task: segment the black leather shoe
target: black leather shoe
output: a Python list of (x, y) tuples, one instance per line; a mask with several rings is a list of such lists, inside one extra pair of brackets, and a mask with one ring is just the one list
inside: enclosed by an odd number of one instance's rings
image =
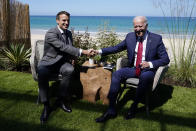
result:
[(102, 115), (102, 116), (95, 119), (96, 122), (101, 123), (113, 118), (114, 118), (118, 115), (115, 113), (116, 114), (111, 114), (108, 112), (107, 112)]
[(132, 111), (128, 111), (124, 118), (127, 120), (135, 118), (135, 115), (136, 113)]
[(59, 107), (64, 111), (70, 113), (72, 112), (72, 110), (70, 106), (70, 104), (66, 103), (65, 103), (61, 100), (58, 99), (58, 101), (57, 99), (53, 107), (53, 110), (55, 110)]
[(51, 109), (48, 107), (44, 107), (44, 108), (41, 115), (40, 120), (41, 124), (42, 124), (46, 123), (51, 112)]
[(69, 104), (67, 104), (61, 103), (60, 106), (61, 109), (66, 112), (71, 113), (72, 111), (72, 110)]
[(129, 110), (125, 116), (123, 117), (127, 120), (135, 118), (136, 112), (137, 114), (137, 108), (138, 110), (137, 106), (138, 105), (134, 102), (131, 106)]

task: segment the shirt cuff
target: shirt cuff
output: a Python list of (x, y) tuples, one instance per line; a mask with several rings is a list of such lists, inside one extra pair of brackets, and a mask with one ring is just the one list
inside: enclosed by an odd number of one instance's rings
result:
[(81, 56), (83, 50), (81, 49), (79, 49), (79, 56)]
[(100, 49), (98, 50), (99, 54), (102, 54), (102, 50)]
[(150, 68), (153, 68), (153, 66), (152, 62), (148, 62), (150, 66)]

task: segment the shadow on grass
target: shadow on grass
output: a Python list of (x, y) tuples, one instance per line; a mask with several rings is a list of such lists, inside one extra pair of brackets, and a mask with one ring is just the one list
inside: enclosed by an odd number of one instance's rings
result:
[[(162, 130), (166, 130), (166, 125), (175, 125), (183, 127), (187, 127), (191, 128), (196, 129), (196, 123), (195, 125), (196, 120), (195, 118), (191, 118), (185, 117), (180, 116), (181, 115), (183, 115), (181, 114), (186, 115), (186, 114), (179, 112), (175, 112), (175, 114), (174, 115), (164, 114), (164, 112), (161, 108), (159, 111), (160, 112), (153, 113), (155, 112), (150, 113), (150, 117), (146, 117), (139, 115), (141, 116), (137, 116), (137, 118), (153, 121), (157, 122), (161, 122), (160, 123)], [(191, 114), (193, 115), (189, 115), (192, 116), (196, 116), (196, 113)], [(179, 116), (177, 116), (178, 114)]]
[(63, 129), (52, 126), (47, 125), (47, 124), (45, 125), (35, 124), (24, 122), (13, 120), (11, 120), (0, 117), (0, 125), (1, 131), (16, 131), (14, 130), (21, 131), (66, 131), (64, 130), (69, 131), (78, 131), (75, 129)]
[[(12, 92), (8, 91), (10, 92), (7, 91), (4, 91), (0, 90), (0, 98), (9, 100), (24, 101), (32, 102), (36, 102), (37, 96), (35, 95), (30, 94), (34, 92), (35, 91), (31, 90), (21, 93), (15, 92), (14, 91)], [(1, 86), (0, 88), (1, 90)]]
[[(168, 100), (172, 98), (173, 88), (172, 86), (160, 84), (152, 93), (150, 96), (149, 101), (150, 110), (152, 110), (157, 107), (159, 107), (165, 104)], [(118, 108), (120, 109), (130, 100), (134, 100), (135, 95), (136, 91), (136, 88), (130, 88), (124, 95), (122, 99), (120, 100), (118, 104)], [(145, 104), (145, 99), (143, 98), (142, 97), (141, 103)], [(143, 110), (143, 108), (142, 108), (138, 110)]]
[[(160, 112), (153, 113), (155, 112), (150, 113), (150, 117), (145, 116), (141, 114), (140, 114), (136, 116), (137, 118), (151, 121), (159, 122), (161, 126), (160, 125), (161, 130), (165, 131), (166, 129), (166, 125), (175, 125), (183, 127), (187, 127), (191, 128), (196, 129), (196, 125), (195, 123), (196, 119), (194, 118), (189, 118), (180, 116), (181, 115), (183, 114), (179, 112), (174, 113), (176, 114), (174, 115), (172, 115), (164, 114), (164, 112), (161, 108), (161, 110), (158, 111)], [(195, 116), (196, 114), (196, 113), (193, 113), (192, 116)], [(178, 115), (179, 115), (179, 116), (175, 116)], [(185, 113), (184, 115), (186, 115)]]
[[(159, 122), (161, 126), (160, 128), (163, 130), (166, 128), (165, 125), (175, 125), (185, 127), (196, 128), (196, 123), (195, 125), (196, 118), (190, 118), (190, 116), (196, 116), (196, 113), (189, 114), (191, 113), (174, 112), (172, 113), (173, 115), (168, 114), (169, 112), (168, 110), (167, 113), (163, 112), (165, 111), (161, 109), (157, 111), (159, 112), (151, 112), (149, 117), (146, 115), (145, 110), (144, 110), (140, 112), (136, 115), (136, 119), (140, 119), (152, 121)], [(75, 101), (72, 107), (76, 109), (92, 112), (98, 112), (103, 113), (107, 110), (108, 106), (106, 105), (96, 104), (92, 104), (85, 101)], [(124, 114), (127, 112), (128, 108), (122, 108), (124, 109), (120, 110), (118, 116), (123, 116), (124, 118)], [(108, 123), (107, 124), (108, 120), (107, 122), (103, 123), (100, 130), (104, 130)], [(161, 106), (160, 103), (159, 106)], [(183, 117), (186, 116), (188, 117)], [(99, 117), (98, 115), (97, 117)]]
[[(184, 127), (196, 128), (196, 124), (195, 123), (196, 119), (194, 118), (189, 117), (192, 116), (196, 116), (195, 112), (191, 114), (189, 113), (175, 112), (174, 113), (167, 111), (167, 113), (160, 109), (158, 112), (151, 112), (149, 117), (146, 116), (145, 111), (145, 109), (142, 113), (138, 113), (136, 117), (138, 119), (142, 119), (146, 120), (159, 122), (161, 126), (160, 128), (163, 130), (166, 128), (166, 124), (169, 125), (186, 126)], [(29, 128), (29, 129), (36, 130), (57, 130), (61, 131), (62, 129), (49, 126), (44, 127), (40, 127), (40, 125), (27, 123), (3, 118), (2, 119), (0, 115), (0, 125), (1, 129), (14, 130), (14, 128), (16, 129), (25, 130)], [(153, 92), (150, 103), (151, 109), (164, 105), (168, 100), (172, 98), (173, 88), (172, 86), (162, 85), (161, 85)], [(108, 107), (108, 105), (102, 105), (102, 104), (98, 102), (94, 104), (88, 102), (83, 100), (74, 100), (72, 104), (73, 111), (75, 109), (77, 109), (82, 111), (86, 111), (94, 113), (95, 112), (103, 113)], [(0, 90), (0, 98), (4, 98), (2, 99), (17, 101), (17, 102), (24, 101), (31, 102), (35, 103), (37, 96), (32, 95), (32, 91), (30, 91), (22, 93), (8, 92)], [(121, 101), (125, 100), (124, 101), (124, 104), (132, 98), (133, 96), (130, 95), (133, 90), (131, 90), (126, 93)], [(128, 108), (123, 107), (119, 112), (119, 116), (122, 116), (127, 112)], [(106, 122), (101, 125), (101, 130), (104, 130), (108, 123)], [(167, 114), (170, 113), (174, 115)], [(66, 130), (70, 130), (72, 129), (68, 129)], [(9, 115), (8, 118), (10, 117)], [(95, 116), (98, 117), (100, 116)]]

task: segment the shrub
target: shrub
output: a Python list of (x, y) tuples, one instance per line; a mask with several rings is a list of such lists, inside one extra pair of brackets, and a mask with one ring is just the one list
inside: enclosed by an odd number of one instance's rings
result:
[[(74, 29), (73, 28), (71, 29), (73, 36), (73, 45), (78, 48), (84, 49), (88, 49), (92, 48), (95, 49), (96, 47), (95, 43), (90, 36), (90, 32), (89, 34), (87, 29), (84, 33), (78, 33), (80, 32), (74, 33)], [(79, 56), (78, 61), (77, 59), (79, 65), (82, 65), (86, 60), (87, 59), (88, 59), (86, 55), (84, 55), (80, 57)]]
[(2, 49), (1, 53), (5, 60), (6, 60), (11, 64), (12, 68), (12, 69), (16, 69), (17, 71), (21, 71), (24, 66), (29, 66), (29, 61), (31, 50), (32, 49), (26, 49), (24, 48), (24, 44), (12, 44), (7, 48)]
[[(122, 41), (118, 38), (117, 34), (112, 30), (114, 29), (108, 28), (110, 27), (106, 24), (103, 25), (105, 26), (102, 26), (99, 30), (99, 31), (97, 35), (96, 45), (97, 45), (99, 49), (102, 48), (113, 46), (114, 46), (121, 42)], [(126, 55), (126, 51), (123, 51), (115, 54), (111, 54), (106, 56), (102, 56), (101, 61), (108, 61), (108, 62), (116, 64), (117, 58), (121, 58), (119, 57), (124, 56)]]
[[(75, 34), (73, 28), (72, 30), (73, 38), (73, 42), (74, 46), (83, 49), (91, 49), (91, 48), (95, 49), (99, 49), (111, 46), (115, 46), (117, 44), (121, 42), (121, 41), (118, 37), (116, 33), (106, 24), (103, 25), (105, 26), (100, 27), (99, 31), (96, 35), (96, 39), (93, 39), (88, 32), (88, 30), (87, 30), (82, 34), (78, 32), (76, 33)], [(105, 56), (99, 57), (101, 56), (96, 56), (92, 59), (94, 59), (97, 61), (101, 61), (106, 62), (106, 61), (111, 63), (116, 64), (117, 57), (118, 58), (126, 55), (126, 53), (125, 51), (114, 54), (113, 54)], [(78, 58), (78, 64), (80, 65), (85, 62), (88, 58), (87, 56), (83, 56)]]

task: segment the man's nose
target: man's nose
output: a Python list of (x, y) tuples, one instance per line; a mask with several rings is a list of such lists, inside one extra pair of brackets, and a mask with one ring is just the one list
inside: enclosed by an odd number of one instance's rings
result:
[(137, 27), (136, 30), (138, 31), (142, 28), (139, 27)]
[(139, 29), (135, 29), (136, 33), (137, 32), (141, 31)]
[(70, 22), (66, 21), (64, 22), (67, 24)]

